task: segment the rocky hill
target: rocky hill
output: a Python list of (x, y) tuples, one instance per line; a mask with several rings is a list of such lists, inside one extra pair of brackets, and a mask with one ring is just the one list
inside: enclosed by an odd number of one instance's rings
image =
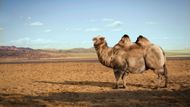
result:
[(76, 56), (82, 54), (95, 54), (95, 52), (94, 48), (84, 49), (86, 48), (77, 48), (66, 50), (47, 49), (35, 49), (22, 47), (10, 46), (0, 46), (0, 57), (3, 58), (13, 57), (20, 58), (53, 58), (64, 57), (68, 57), (74, 54), (76, 54), (73, 56)]

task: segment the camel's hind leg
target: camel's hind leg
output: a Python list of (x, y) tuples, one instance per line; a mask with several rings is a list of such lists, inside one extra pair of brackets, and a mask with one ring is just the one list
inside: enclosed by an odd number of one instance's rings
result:
[(165, 83), (164, 87), (166, 88), (168, 83), (168, 70), (166, 64), (164, 64), (164, 74), (163, 74), (165, 78)]
[(164, 76), (164, 83), (165, 81), (164, 86), (161, 87), (166, 88), (167, 86), (168, 81), (168, 77), (167, 68), (165, 64), (163, 67), (164, 68), (158, 69), (155, 70), (155, 71), (158, 75), (158, 85), (160, 88), (160, 84), (162, 83), (160, 83)]

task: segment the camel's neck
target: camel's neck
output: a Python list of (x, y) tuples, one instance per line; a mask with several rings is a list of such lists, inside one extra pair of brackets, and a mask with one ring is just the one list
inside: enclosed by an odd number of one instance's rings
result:
[(99, 61), (104, 65), (108, 67), (111, 67), (111, 60), (113, 52), (112, 53), (112, 48), (109, 48), (106, 44), (101, 46), (100, 45), (97, 49), (96, 47), (96, 51), (98, 56)]

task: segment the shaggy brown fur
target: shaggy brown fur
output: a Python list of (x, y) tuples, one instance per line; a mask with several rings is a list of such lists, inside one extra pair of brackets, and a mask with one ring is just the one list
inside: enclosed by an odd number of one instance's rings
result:
[(118, 43), (119, 46), (124, 46), (122, 47), (128, 48), (131, 44), (132, 46), (132, 43), (128, 35), (126, 34), (125, 34)]
[[(126, 36), (124, 35), (118, 44), (117, 44), (112, 48), (108, 47), (104, 37), (99, 36), (94, 38), (93, 40), (94, 42), (94, 46), (96, 50), (99, 60), (102, 64), (106, 66), (114, 69), (114, 73), (116, 80), (116, 84), (115, 88), (118, 88), (118, 82), (121, 77), (123, 81), (123, 87), (126, 87), (125, 79), (128, 73), (141, 73), (143, 72), (147, 69), (151, 69), (155, 71), (155, 73), (157, 73), (159, 77), (163, 75), (165, 76), (165, 87), (167, 84), (167, 69), (165, 65), (165, 60), (164, 58), (163, 51), (157, 46), (156, 45), (150, 48), (145, 49), (135, 43), (132, 43), (130, 40), (129, 36)], [(129, 46), (128, 46), (124, 44), (122, 46), (122, 43), (128, 43)], [(151, 54), (146, 54), (149, 53)]]
[(126, 33), (117, 44), (113, 47), (115, 53), (116, 50), (116, 52), (121, 49), (124, 49), (126, 51), (135, 49), (139, 49), (142, 47), (140, 46), (135, 43), (131, 42), (131, 41), (128, 35)]
[(143, 47), (145, 47), (151, 45), (151, 43), (147, 38), (142, 36), (143, 35), (139, 35), (139, 36), (136, 41), (135, 43)]
[[(128, 44), (123, 44), (125, 45), (119, 47), (122, 48), (123, 46), (128, 47), (123, 49), (128, 50), (128, 49), (133, 50), (141, 50), (143, 55), (146, 66), (146, 69), (150, 69), (154, 70), (155, 73), (157, 73), (159, 78), (162, 76), (166, 77), (165, 78), (165, 88), (167, 85), (167, 79), (168, 79), (167, 75), (166, 58), (164, 51), (158, 46), (154, 44), (153, 44), (146, 38), (141, 35), (137, 38), (136, 42), (131, 45), (127, 46), (126, 45)], [(129, 36), (124, 38), (129, 39), (130, 39)], [(123, 37), (122, 38), (123, 40)]]
[(99, 60), (102, 64), (108, 67), (112, 67), (110, 62), (112, 58), (113, 53), (112, 49), (107, 46), (107, 42), (106, 42), (104, 37), (103, 37), (97, 36), (99, 37), (93, 38), (94, 44), (94, 46), (96, 50)]

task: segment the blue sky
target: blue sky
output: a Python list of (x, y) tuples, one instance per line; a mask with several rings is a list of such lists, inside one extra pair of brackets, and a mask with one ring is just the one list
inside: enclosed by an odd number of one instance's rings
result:
[(118, 42), (123, 35), (124, 34), (128, 34), (134, 42), (139, 35), (143, 35), (148, 38), (154, 43), (159, 45), (165, 49), (169, 50), (180, 49), (185, 49), (190, 48), (190, 0), (0, 0), (0, 45), (13, 45), (21, 47), (42, 48), (51, 48), (62, 49), (77, 48), (81, 47), (84, 48), (88, 48), (93, 47), (92, 42), (92, 38), (97, 35), (101, 35), (105, 36), (109, 46), (112, 46)]

